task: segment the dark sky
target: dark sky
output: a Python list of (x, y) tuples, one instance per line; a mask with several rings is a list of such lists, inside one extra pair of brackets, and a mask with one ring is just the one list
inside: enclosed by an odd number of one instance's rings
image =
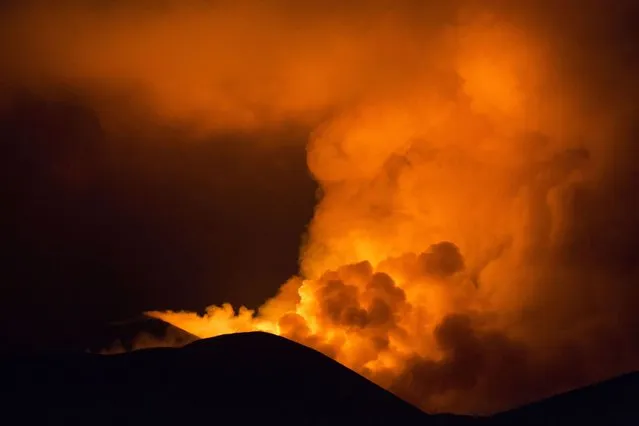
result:
[(51, 344), (79, 339), (103, 322), (124, 319), (150, 309), (180, 309), (199, 310), (212, 303), (230, 302), (255, 307), (274, 294), (279, 285), (296, 272), (300, 238), (312, 214), (316, 191), (305, 165), (304, 130), (284, 128), (279, 134), (216, 136), (195, 140), (173, 129), (158, 129), (122, 136), (105, 131), (95, 113), (80, 101), (66, 96), (55, 99), (23, 94), (13, 97), (0, 116), (1, 221), (3, 286), (0, 318), (4, 344)]

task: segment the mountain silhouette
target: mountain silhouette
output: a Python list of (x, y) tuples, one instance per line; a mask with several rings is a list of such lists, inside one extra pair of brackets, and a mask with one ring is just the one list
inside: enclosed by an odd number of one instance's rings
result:
[(349, 425), (471, 425), (568, 424), (597, 424), (606, 425), (639, 424), (637, 401), (639, 394), (639, 375), (634, 374), (555, 397), (515, 410), (484, 418), (426, 414), (319, 352), (273, 334), (255, 332), (228, 335), (195, 341), (181, 348), (158, 348), (113, 355), (71, 352), (3, 356), (0, 365), (0, 384), (5, 417), (21, 424), (60, 425), (90, 424), (95, 425), (126, 424), (206, 424)]
[(232, 422), (239, 425), (273, 421), (280, 425), (296, 424), (393, 424), (396, 420), (403, 424), (423, 424), (424, 414), (420, 411), (319, 352), (275, 335), (257, 332), (228, 335), (197, 341), (179, 349), (167, 348), (150, 349), (109, 356), (93, 354), (65, 353), (13, 356), (3, 361), (3, 382), (6, 406), (15, 411), (20, 423), (61, 424), (114, 424), (118, 423), (155, 424), (173, 424), (177, 422)]
[(551, 397), (536, 403), (495, 415), (492, 420), (494, 425), (632, 425), (639, 425), (639, 373), (635, 372)]

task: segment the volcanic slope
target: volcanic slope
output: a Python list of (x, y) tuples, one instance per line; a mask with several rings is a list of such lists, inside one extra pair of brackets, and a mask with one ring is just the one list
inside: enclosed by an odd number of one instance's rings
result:
[(255, 422), (283, 425), (322, 424), (341, 425), (402, 425), (465, 424), (468, 418), (453, 416), (429, 416), (336, 362), (316, 351), (275, 335), (257, 332), (228, 335), (197, 341), (179, 349), (163, 348), (142, 350), (119, 355), (71, 354), (58, 354), (5, 358), (2, 364), (2, 383), (5, 405), (22, 423), (57, 424), (170, 424), (192, 422), (251, 424)]
[(180, 349), (168, 348), (149, 349), (109, 356), (84, 353), (59, 353), (3, 357), (0, 363), (0, 392), (4, 415), (21, 424), (98, 424), (192, 424), (211, 423), (301, 425), (486, 425), (552, 425), (567, 424), (590, 425), (639, 425), (639, 373), (631, 374), (557, 396), (517, 409), (485, 418), (425, 414), (317, 351), (274, 335), (256, 332), (228, 335), (193, 342)]
[(639, 372), (635, 372), (561, 394), (553, 397), (493, 416), (490, 420), (489, 425), (583, 425), (639, 425)]

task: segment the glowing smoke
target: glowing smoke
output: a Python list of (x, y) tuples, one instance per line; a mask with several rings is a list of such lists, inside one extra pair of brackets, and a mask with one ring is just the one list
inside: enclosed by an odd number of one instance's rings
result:
[(605, 218), (626, 216), (612, 207), (605, 213), (596, 206), (608, 200), (610, 187), (623, 191), (614, 173), (630, 144), (634, 114), (629, 100), (638, 90), (631, 77), (637, 68), (619, 44), (610, 44), (629, 10), (590, 9), (579, 2), (564, 2), (561, 8), (550, 2), (412, 2), (377, 1), (350, 7), (331, 2), (248, 1), (199, 3), (190, 7), (169, 2), (157, 10), (115, 7), (109, 10), (73, 7), (19, 9), (5, 27), (24, 46), (3, 70), (8, 79), (38, 89), (62, 80), (85, 88), (92, 95), (105, 123), (115, 125), (131, 111), (114, 111), (103, 93), (135, 87), (140, 96), (134, 98), (159, 120), (186, 124), (195, 131), (260, 129), (294, 120), (313, 127), (308, 147), (308, 166), (323, 191), (301, 257), (301, 278), (293, 278), (257, 312), (212, 306), (203, 318), (193, 313), (150, 313), (200, 337), (257, 329), (281, 334), (322, 351), (427, 410), (487, 412), (636, 367), (639, 344), (630, 326), (635, 320), (626, 304), (636, 272), (606, 257), (610, 251), (632, 253), (632, 243)]

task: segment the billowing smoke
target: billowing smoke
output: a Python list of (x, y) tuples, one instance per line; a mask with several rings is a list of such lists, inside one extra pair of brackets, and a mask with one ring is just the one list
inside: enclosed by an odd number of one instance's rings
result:
[(212, 306), (204, 317), (193, 313), (150, 313), (201, 337), (254, 329), (275, 332), (318, 349), (428, 411), (490, 412), (639, 367), (637, 263), (637, 203), (632, 195), (637, 178), (633, 162), (636, 141), (637, 57), (633, 40), (635, 2), (531, 1), (433, 1), (303, 2), (261, 1), (166, 2), (150, 10), (142, 2), (125, 5), (83, 5), (16, 7), (3, 29), (18, 47), (1, 70), (10, 82), (42, 90), (60, 82), (81, 87), (91, 94), (104, 122), (118, 127), (133, 110), (112, 108), (113, 93), (126, 93), (157, 120), (187, 126), (195, 132), (255, 130), (294, 121), (314, 128), (308, 143), (308, 167), (322, 190), (302, 251), (300, 277), (294, 277), (258, 311)]

